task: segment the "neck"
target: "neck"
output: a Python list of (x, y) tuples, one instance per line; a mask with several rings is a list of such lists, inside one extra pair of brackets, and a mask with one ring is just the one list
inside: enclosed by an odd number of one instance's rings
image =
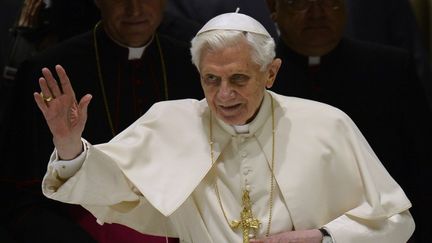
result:
[(264, 100), (265, 93), (265, 91), (263, 96), (262, 96), (260, 104), (251, 118), (248, 119), (243, 125), (247, 124), (253, 121), (259, 112), (261, 108), (262, 104)]

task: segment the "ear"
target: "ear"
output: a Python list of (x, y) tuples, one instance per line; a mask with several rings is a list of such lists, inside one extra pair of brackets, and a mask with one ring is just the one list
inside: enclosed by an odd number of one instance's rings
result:
[(266, 0), (267, 5), (269, 10), (271, 19), (274, 21), (276, 20), (276, 1), (278, 0)]
[(268, 75), (267, 77), (266, 88), (271, 88), (273, 85), (277, 75), (279, 69), (282, 63), (282, 60), (279, 58), (275, 58), (269, 66)]

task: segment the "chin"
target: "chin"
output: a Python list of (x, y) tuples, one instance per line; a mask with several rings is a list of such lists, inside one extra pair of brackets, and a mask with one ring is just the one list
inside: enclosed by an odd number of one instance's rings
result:
[(227, 124), (230, 125), (242, 125), (246, 124), (246, 123), (245, 119), (241, 119), (237, 117), (225, 117), (221, 116), (223, 117), (218, 117)]
[(221, 120), (225, 123), (229, 125), (239, 125), (244, 124), (244, 122), (240, 122), (240, 120), (238, 118), (234, 117), (224, 116), (219, 114), (218, 117)]
[(129, 38), (125, 41), (127, 44), (127, 46), (132, 47), (140, 47), (144, 46), (147, 42), (146, 40), (142, 39), (133, 38)]

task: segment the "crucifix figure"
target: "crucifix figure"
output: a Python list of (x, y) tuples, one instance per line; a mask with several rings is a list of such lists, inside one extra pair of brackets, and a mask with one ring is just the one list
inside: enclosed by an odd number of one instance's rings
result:
[(249, 243), (250, 238), (253, 238), (255, 233), (258, 229), (261, 223), (258, 219), (254, 218), (251, 207), (251, 203), (250, 199), (249, 192), (248, 190), (243, 190), (242, 203), (243, 209), (240, 214), (240, 220), (235, 220), (230, 222), (230, 227), (234, 229), (241, 227), (243, 235), (243, 243)]

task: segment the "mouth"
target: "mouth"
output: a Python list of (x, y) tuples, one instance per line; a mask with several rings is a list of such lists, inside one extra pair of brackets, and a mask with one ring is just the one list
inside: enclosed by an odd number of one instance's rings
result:
[(149, 23), (149, 21), (145, 19), (139, 19), (135, 20), (125, 20), (122, 22), (124, 25), (133, 26), (139, 26), (144, 25)]
[(222, 114), (226, 116), (233, 115), (233, 113), (237, 113), (240, 108), (241, 108), (242, 104), (235, 104), (233, 105), (218, 105), (219, 110)]
[(319, 30), (330, 29), (326, 26), (321, 25), (318, 25), (314, 26), (308, 26), (304, 29), (307, 30)]

